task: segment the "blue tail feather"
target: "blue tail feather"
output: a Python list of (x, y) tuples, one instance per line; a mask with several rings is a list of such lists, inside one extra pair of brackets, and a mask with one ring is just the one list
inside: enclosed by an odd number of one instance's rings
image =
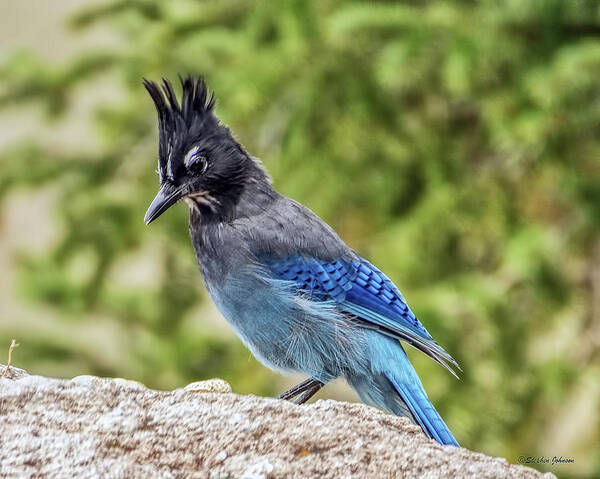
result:
[(385, 374), (408, 407), (414, 418), (425, 432), (432, 438), (441, 444), (459, 446), (459, 445), (439, 414), (435, 409), (427, 397), (425, 392), (420, 385), (415, 385), (405, 384), (396, 380), (393, 375)]
[(366, 338), (366, 344), (370, 360), (368, 369), (361, 369), (356, 367), (346, 373), (346, 378), (364, 402), (375, 405), (394, 414), (407, 417), (420, 426), (427, 436), (444, 445), (451, 445), (458, 446), (458, 443), (446, 425), (429, 400), (418, 376), (410, 362), (400, 342), (375, 332), (370, 332)]

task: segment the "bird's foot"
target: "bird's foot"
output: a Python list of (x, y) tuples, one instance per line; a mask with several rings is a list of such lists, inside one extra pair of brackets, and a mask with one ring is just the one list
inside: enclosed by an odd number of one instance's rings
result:
[(302, 404), (307, 401), (325, 385), (323, 382), (310, 378), (284, 392), (278, 396), (279, 399), (290, 400), (297, 398), (292, 401), (296, 404)]

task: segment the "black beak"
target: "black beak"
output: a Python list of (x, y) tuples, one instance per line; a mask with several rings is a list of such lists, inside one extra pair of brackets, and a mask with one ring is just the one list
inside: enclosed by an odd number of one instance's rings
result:
[(181, 188), (178, 188), (168, 183), (166, 183), (160, 187), (159, 191), (147, 210), (144, 220), (147, 225), (153, 221), (179, 200), (182, 196)]

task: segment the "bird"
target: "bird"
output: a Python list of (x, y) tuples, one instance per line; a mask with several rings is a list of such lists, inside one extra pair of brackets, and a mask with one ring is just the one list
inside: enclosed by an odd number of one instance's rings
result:
[(430, 438), (443, 445), (459, 446), (456, 439), (430, 401), (416, 371), (410, 363), (402, 343), (418, 349), (456, 376), (460, 366), (431, 336), (409, 307), (396, 285), (378, 268), (350, 248), (331, 227), (308, 208), (278, 192), (262, 163), (247, 152), (228, 127), (219, 120), (215, 111), (215, 96), (201, 76), (180, 76), (181, 102), (171, 82), (164, 78), (159, 82), (142, 79), (158, 113), (158, 165), (159, 189), (143, 220), (149, 224), (182, 199), (188, 206), (191, 241), (205, 288), (218, 309), (251, 353), (266, 367), (283, 374), (300, 373), (306, 380), (277, 397), (303, 404), (332, 379), (343, 378), (355, 390), (362, 401), (396, 415), (408, 417)]

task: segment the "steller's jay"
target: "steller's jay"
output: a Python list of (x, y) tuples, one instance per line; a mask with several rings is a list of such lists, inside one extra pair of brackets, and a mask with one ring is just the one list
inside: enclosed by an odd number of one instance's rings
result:
[(163, 80), (162, 87), (144, 79), (144, 85), (155, 103), (159, 122), (159, 191), (146, 213), (145, 222), (149, 224), (182, 198), (189, 207), (189, 227), (194, 250), (206, 288), (218, 308), (256, 358), (265, 365), (277, 371), (301, 373), (309, 378), (279, 397), (303, 403), (328, 382), (339, 377), (345, 378), (364, 402), (376, 405), (394, 414), (410, 417), (430, 437), (442, 444), (459, 445), (431, 403), (400, 342), (412, 345), (452, 372), (457, 363), (431, 336), (413, 313), (395, 284), (373, 265), (350, 249), (328, 225), (307, 208), (277, 192), (260, 162), (245, 151), (226, 126), (220, 123), (214, 112), (214, 95), (209, 95), (204, 79), (180, 78), (183, 92), (180, 105), (170, 82)]

